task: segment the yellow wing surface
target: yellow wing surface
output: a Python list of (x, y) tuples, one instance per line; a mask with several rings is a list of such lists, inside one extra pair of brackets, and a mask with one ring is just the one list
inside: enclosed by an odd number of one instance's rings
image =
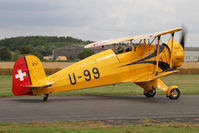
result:
[(108, 45), (115, 44), (123, 42), (125, 42), (133, 40), (140, 40), (144, 39), (155, 38), (155, 37), (171, 33), (174, 33), (178, 31), (182, 30), (182, 28), (177, 28), (173, 29), (160, 32), (153, 33), (149, 34), (145, 34), (136, 36), (122, 37), (123, 38), (112, 39), (108, 40), (100, 41), (93, 43), (90, 44), (85, 46), (85, 48), (88, 48), (95, 47)]

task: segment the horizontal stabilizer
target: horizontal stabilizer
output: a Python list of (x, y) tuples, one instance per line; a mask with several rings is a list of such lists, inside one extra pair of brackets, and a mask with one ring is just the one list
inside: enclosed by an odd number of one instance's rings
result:
[(46, 87), (50, 86), (55, 82), (46, 82), (44, 83), (45, 82), (36, 84), (28, 85), (21, 85), (21, 87), (25, 87), (38, 88)]

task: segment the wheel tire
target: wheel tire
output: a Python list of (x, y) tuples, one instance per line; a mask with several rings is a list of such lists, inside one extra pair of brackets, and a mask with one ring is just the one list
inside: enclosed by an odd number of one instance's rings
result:
[(48, 98), (46, 96), (45, 98), (44, 96), (43, 101), (46, 102)]
[(169, 98), (172, 100), (177, 100), (180, 96), (180, 90), (178, 88), (175, 88), (171, 89)]
[(145, 93), (143, 94), (147, 97), (154, 97), (156, 93), (156, 88), (152, 87), (152, 89)]
[(48, 99), (49, 94), (45, 94), (44, 98), (43, 96), (43, 100), (45, 103)]

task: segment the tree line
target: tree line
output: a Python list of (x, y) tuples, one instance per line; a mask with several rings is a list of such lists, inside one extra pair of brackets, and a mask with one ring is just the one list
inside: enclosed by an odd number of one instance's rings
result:
[(80, 44), (85, 45), (90, 43), (93, 41), (84, 41), (80, 39), (74, 38), (69, 36), (65, 37), (49, 36), (27, 36), (23, 37), (17, 37), (7, 38), (0, 40), (0, 60), (3, 61), (15, 61), (20, 57), (28, 54), (32, 54), (37, 56), (41, 59), (45, 56), (52, 55), (52, 51), (53, 49), (67, 45), (76, 44)]

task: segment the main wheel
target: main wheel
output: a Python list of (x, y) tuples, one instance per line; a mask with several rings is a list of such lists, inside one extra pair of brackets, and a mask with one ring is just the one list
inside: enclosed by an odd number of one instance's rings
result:
[(171, 94), (168, 96), (171, 100), (177, 100), (180, 96), (180, 90), (178, 88), (174, 88), (172, 89), (171, 89), (169, 93)]
[(49, 94), (45, 94), (44, 98), (43, 96), (43, 101), (45, 101), (45, 103), (48, 99)]
[(143, 94), (147, 97), (154, 97), (156, 93), (156, 88), (152, 87), (152, 89), (145, 93)]

